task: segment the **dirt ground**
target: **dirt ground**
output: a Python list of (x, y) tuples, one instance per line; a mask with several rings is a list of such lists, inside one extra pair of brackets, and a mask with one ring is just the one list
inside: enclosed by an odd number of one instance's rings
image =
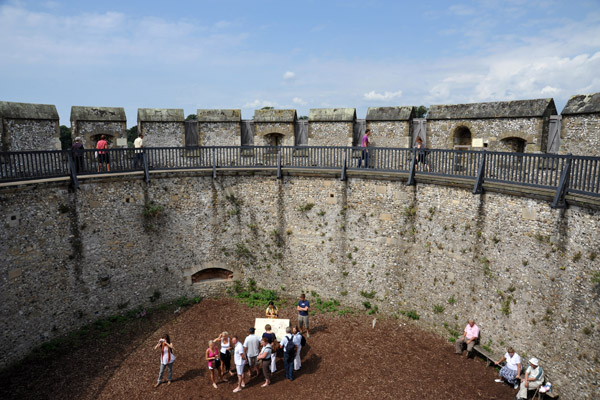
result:
[[(262, 310), (250, 308), (233, 299), (203, 300), (177, 314), (157, 315), (147, 326), (116, 337), (99, 340), (96, 345), (74, 350), (39, 365), (25, 365), (2, 374), (0, 384), (0, 397), (4, 399), (187, 399), (282, 398), (291, 396), (303, 399), (513, 399), (517, 392), (507, 385), (493, 382), (497, 375), (495, 368), (487, 368), (482, 360), (454, 355), (453, 346), (435, 335), (419, 330), (406, 320), (378, 318), (373, 329), (373, 316), (361, 315), (340, 316), (330, 313), (311, 317), (311, 335), (302, 351), (302, 369), (296, 372), (294, 381), (284, 380), (283, 359), (278, 359), (278, 368), (269, 387), (261, 388), (262, 377), (252, 379), (241, 393), (232, 393), (235, 383), (233, 378), (212, 388), (204, 355), (208, 341), (225, 329), (243, 340), (256, 317), (262, 317)], [(168, 332), (175, 348), (174, 379), (171, 385), (154, 388), (159, 368), (159, 351), (152, 349), (163, 332)], [(296, 322), (293, 306), (280, 311), (280, 317)]]

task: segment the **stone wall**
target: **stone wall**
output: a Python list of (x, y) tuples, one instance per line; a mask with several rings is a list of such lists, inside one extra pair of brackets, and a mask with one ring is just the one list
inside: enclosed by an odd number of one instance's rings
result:
[(11, 119), (6, 119), (4, 124), (5, 126), (6, 138), (5, 147), (7, 151), (53, 150), (60, 150), (61, 148), (59, 137), (59, 125), (58, 121), (44, 120), (33, 120)]
[(144, 134), (144, 147), (183, 147), (185, 143), (185, 127), (183, 122), (140, 122), (141, 130)]
[(0, 151), (22, 151), (45, 150), (61, 150), (60, 138), (59, 117), (55, 105), (25, 103), (9, 102), (0, 101)]
[(74, 138), (78, 136), (82, 138), (82, 142), (86, 148), (94, 148), (101, 135), (106, 135), (111, 147), (127, 147), (127, 122), (124, 109), (119, 107), (96, 107), (72, 106), (70, 120), (71, 120), (72, 136)]
[(208, 109), (202, 110), (197, 110), (198, 119), (199, 141), (199, 146), (237, 146), (241, 145), (241, 110), (235, 109), (230, 110), (214, 109)]
[[(11, 346), (2, 353), (0, 366), (21, 357), (37, 343), (70, 331), (101, 316), (111, 315), (157, 299), (161, 302), (184, 296), (221, 294), (232, 285), (228, 280), (192, 283), (191, 276), (200, 270), (218, 267), (233, 271), (235, 280), (255, 279), (259, 285), (287, 295), (315, 291), (323, 297), (338, 299), (342, 304), (362, 308), (365, 300), (387, 315), (413, 311), (421, 317), (417, 323), (448, 338), (453, 330), (460, 331), (472, 316), (482, 328), (484, 342), (499, 356), (509, 344), (525, 357), (537, 356), (564, 398), (592, 398), (598, 390), (600, 317), (600, 285), (592, 280), (600, 271), (600, 212), (573, 206), (566, 210), (552, 210), (547, 202), (495, 193), (478, 196), (465, 189), (422, 184), (410, 188), (400, 181), (306, 177), (285, 177), (280, 181), (269, 175), (211, 177), (189, 173), (179, 175), (155, 174), (148, 185), (139, 179), (116, 178), (80, 181), (81, 189), (72, 193), (61, 184), (42, 184), (0, 188), (0, 217), (3, 221), (0, 248), (0, 326)], [(156, 217), (143, 216), (145, 203), (165, 207)]]
[(561, 127), (561, 141), (559, 153), (564, 154), (571, 153), (575, 155), (600, 156), (600, 113), (598, 114), (570, 115), (563, 115)]
[(487, 149), (494, 151), (514, 151), (504, 140), (512, 138), (520, 138), (526, 142), (525, 152), (545, 152), (545, 144), (539, 134), (542, 130), (547, 129), (547, 121), (537, 118), (531, 118), (517, 118), (470, 120), (469, 119), (447, 120), (427, 120), (427, 134), (428, 148), (439, 149), (452, 149), (454, 145), (454, 140), (455, 132), (462, 127), (466, 127), (470, 130), (472, 139), (477, 138), (482, 139), (483, 143), (487, 143)]
[(371, 129), (371, 135), (369, 140), (372, 145), (378, 147), (386, 147), (407, 148), (411, 147), (410, 142), (411, 137), (410, 124), (408, 121), (367, 121), (367, 129)]
[(353, 130), (354, 125), (353, 122), (329, 122), (325, 121), (321, 122), (317, 122), (309, 121), (308, 142), (308, 146), (352, 146)]

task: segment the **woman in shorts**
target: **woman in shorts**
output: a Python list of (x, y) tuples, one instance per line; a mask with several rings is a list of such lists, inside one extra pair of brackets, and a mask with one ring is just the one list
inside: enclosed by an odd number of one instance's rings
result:
[[(219, 368), (221, 364), (219, 356), (219, 351), (215, 344), (213, 340), (208, 341), (208, 347), (205, 353), (205, 357), (208, 362), (208, 367), (211, 373), (211, 379), (212, 385), (216, 390), (217, 386), (216, 381), (220, 379), (220, 375)], [(215, 379), (215, 374), (219, 374), (219, 379)]]
[(106, 139), (106, 135), (102, 135), (100, 140), (97, 142), (96, 147), (97, 151), (98, 159), (97, 171), (100, 172), (100, 165), (105, 164), (108, 172), (110, 172), (110, 164), (109, 155), (106, 149), (108, 149), (108, 143)]
[(231, 376), (235, 375), (235, 372), (230, 371), (231, 363), (231, 340), (229, 336), (227, 331), (223, 331), (217, 338), (212, 341), (216, 342), (220, 342), (220, 351), (221, 369), (221, 373), (224, 378), (226, 372), (229, 371)]

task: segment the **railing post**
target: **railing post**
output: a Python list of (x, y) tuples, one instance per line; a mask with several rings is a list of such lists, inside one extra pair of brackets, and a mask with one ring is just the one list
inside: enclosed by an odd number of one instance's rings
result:
[(481, 159), (478, 168), (478, 172), (473, 191), (473, 194), (479, 194), (483, 193), (483, 186), (485, 171), (486, 153), (487, 155), (486, 150), (482, 150)]
[(413, 147), (413, 157), (411, 163), (409, 172), (409, 176), (407, 184), (409, 186), (415, 185), (415, 175), (417, 156), (417, 149)]
[(278, 154), (277, 172), (277, 179), (282, 179), (281, 161), (281, 149), (279, 149)]
[(556, 192), (555, 197), (551, 205), (551, 208), (567, 208), (567, 204), (565, 199), (568, 192), (568, 188), (569, 184), (571, 171), (572, 155), (568, 154), (566, 159), (566, 163), (561, 175), (560, 181)]
[(72, 184), (74, 188), (74, 189), (78, 189), (79, 187), (76, 169), (72, 154), (72, 150), (67, 152), (68, 156), (68, 160), (70, 171), (70, 176)]
[(142, 155), (143, 164), (144, 168), (144, 178), (146, 183), (147, 183), (151, 180), (150, 179), (147, 154), (146, 150), (143, 150)]
[(216, 179), (217, 174), (216, 171), (216, 150), (215, 146), (212, 146), (212, 159), (213, 175), (213, 179)]
[(342, 167), (341, 176), (340, 180), (343, 181), (347, 180), (347, 176), (346, 172), (347, 168), (347, 154), (346, 150), (344, 150), (343, 155), (343, 163)]

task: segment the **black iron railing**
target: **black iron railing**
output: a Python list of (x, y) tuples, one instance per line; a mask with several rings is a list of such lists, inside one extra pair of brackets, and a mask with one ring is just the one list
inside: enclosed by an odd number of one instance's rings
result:
[(76, 153), (69, 151), (0, 152), (0, 182), (8, 182), (69, 177), (77, 184), (78, 177), (99, 174), (144, 171), (147, 181), (151, 171), (165, 171), (187, 169), (205, 169), (212, 170), (214, 177), (220, 169), (275, 169), (280, 178), (284, 169), (325, 169), (340, 170), (344, 180), (347, 171), (396, 172), (409, 174), (408, 183), (412, 185), (416, 173), (426, 175), (467, 179), (473, 181), (475, 194), (481, 192), (483, 182), (495, 182), (550, 189), (557, 191), (553, 207), (565, 206), (564, 197), (568, 192), (592, 196), (600, 196), (600, 157), (547, 154), (532, 154), (478, 151), (440, 150), (422, 150), (398, 148), (369, 148), (368, 153), (357, 147), (326, 147), (304, 146), (275, 147), (263, 146), (214, 146), (210, 147), (146, 148), (141, 152), (134, 149), (84, 150)]

